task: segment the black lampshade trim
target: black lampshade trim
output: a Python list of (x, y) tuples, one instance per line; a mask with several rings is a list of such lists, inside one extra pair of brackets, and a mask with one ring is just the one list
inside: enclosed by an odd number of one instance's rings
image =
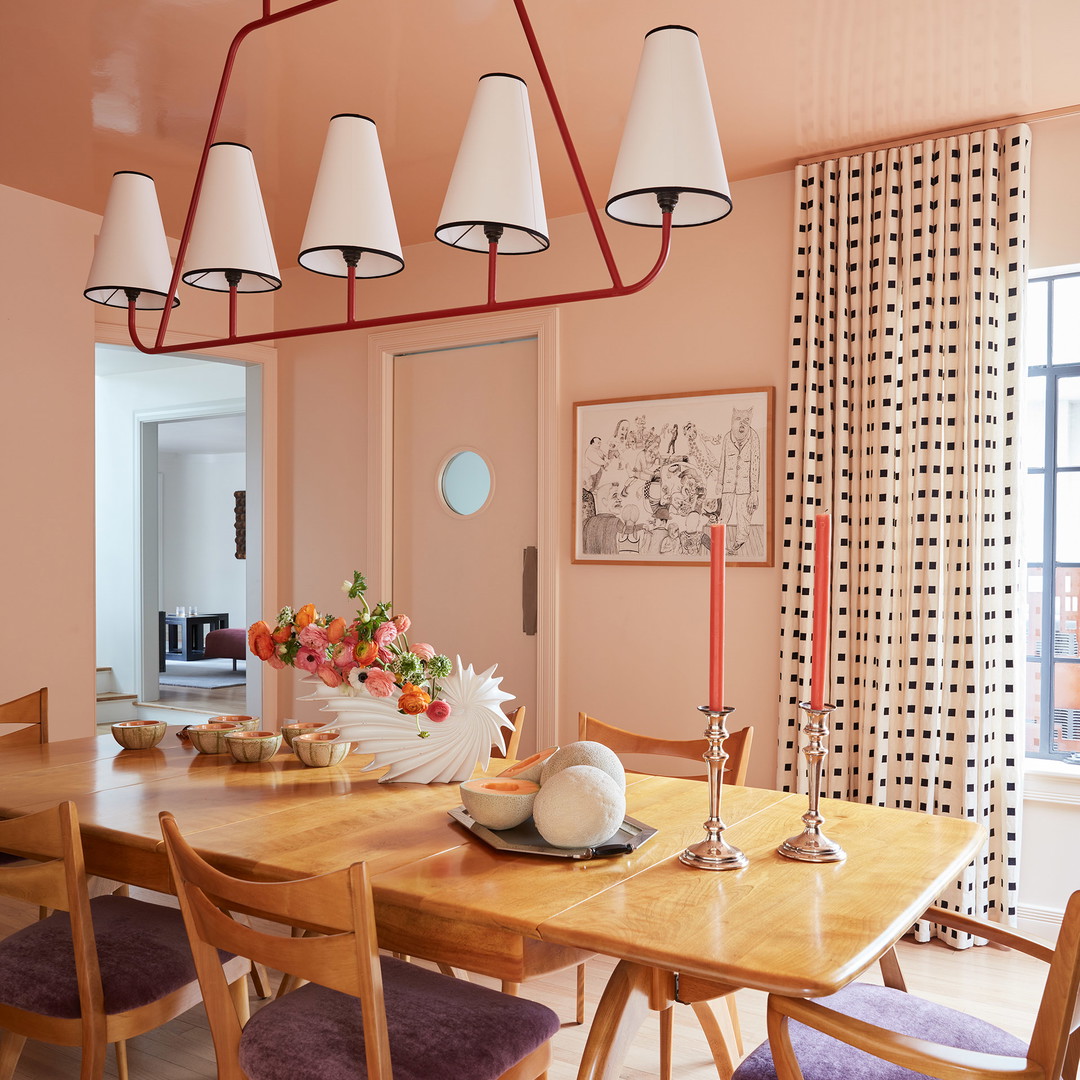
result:
[[(511, 230), (529, 235), (542, 245), (539, 249), (532, 251), (515, 252), (499, 250), (499, 255), (524, 255), (533, 254), (549, 249), (550, 241), (547, 236), (534, 230), (517, 225), (492, 221), (460, 221), (441, 223), (435, 231), (435, 238), (443, 243), (460, 250), (474, 251), (484, 254), (488, 253), (488, 243), (486, 239), (482, 250), (475, 248), (461, 246), (460, 241), (474, 229), (482, 229), (487, 226), (492, 225), (499, 226), (505, 230)], [(464, 227), (466, 231), (457, 242), (447, 240), (438, 234), (444, 230)]]
[[(92, 302), (106, 306), (128, 308), (128, 302), (125, 291), (132, 286), (95, 286), (84, 290), (84, 297)], [(164, 300), (168, 294), (148, 289), (139, 289), (140, 299), (143, 295), (156, 296)], [(162, 310), (165, 305), (161, 304), (155, 306), (140, 304), (137, 299), (135, 306), (136, 310)], [(109, 298), (104, 300), (100, 299), (90, 294), (103, 292), (108, 290)], [(123, 303), (112, 303), (112, 298), (119, 293), (123, 296)], [(174, 296), (172, 307), (177, 307), (180, 302), (179, 296)]]
[(136, 170), (119, 170), (114, 172), (113, 176), (126, 175), (133, 175), (142, 176), (153, 181), (153, 177), (143, 172)]
[(665, 30), (681, 30), (686, 31), (698, 36), (696, 31), (692, 28), (679, 24), (670, 24), (656, 27), (645, 34), (646, 38), (652, 34)]
[(513, 73), (501, 72), (488, 72), (481, 76), (479, 81), (491, 77), (504, 77), (518, 80), (527, 86), (526, 80), (522, 77)]
[[(235, 268), (203, 268), (193, 271), (187, 271), (181, 276), (184, 283), (196, 288), (226, 293), (230, 291), (228, 287), (224, 288), (200, 284), (197, 279), (212, 274), (224, 274), (233, 270)], [(248, 289), (237, 289), (238, 293), (256, 293), (272, 291), (281, 288), (282, 280), (267, 274), (243, 270), (239, 272), (244, 276), (257, 278), (266, 284), (266, 288)]]
[(670, 185), (663, 185), (656, 188), (652, 187), (625, 191), (610, 199), (605, 205), (605, 212), (614, 220), (633, 226), (651, 228), (663, 228), (663, 222), (653, 223), (628, 220), (612, 212), (611, 208), (613, 204), (630, 197), (648, 194), (656, 195), (657, 190), (672, 190), (680, 194), (685, 193), (701, 194), (721, 200), (727, 207), (722, 213), (705, 221), (679, 224), (672, 220), (672, 228), (691, 228), (714, 223), (723, 219), (731, 212), (733, 205), (730, 196), (715, 190), (690, 187), (678, 187)]
[(339, 113), (334, 115), (329, 119), (332, 120), (345, 117), (350, 118), (355, 118), (368, 121), (368, 122), (377, 127), (376, 121), (372, 118), (363, 114), (349, 113)]
[[(363, 255), (368, 254), (381, 256), (392, 260), (398, 263), (395, 269), (376, 275), (363, 275), (367, 279), (372, 280), (382, 277), (389, 277), (401, 272), (405, 266), (404, 258), (395, 253), (367, 247), (358, 247), (361, 253), (360, 264), (363, 264)], [(298, 264), (307, 271), (324, 276), (347, 278), (347, 266), (344, 273), (333, 273), (308, 266), (303, 262), (304, 256), (316, 252), (331, 251), (342, 253), (342, 246), (336, 245), (327, 245), (305, 249), (298, 254)], [(362, 275), (358, 273), (356, 278), (360, 279)], [(356, 249), (357, 245), (350, 245)]]
[(251, 147), (249, 145), (240, 143), (235, 141), (223, 140), (211, 144), (211, 148), (215, 146), (234, 146), (253, 152)]

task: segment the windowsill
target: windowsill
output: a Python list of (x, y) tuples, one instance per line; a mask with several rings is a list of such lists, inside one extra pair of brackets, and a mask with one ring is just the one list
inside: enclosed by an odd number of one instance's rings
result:
[(1080, 805), (1080, 766), (1068, 764), (1058, 761), (1045, 759), (1025, 758), (1023, 763), (1024, 797), (1038, 800)]

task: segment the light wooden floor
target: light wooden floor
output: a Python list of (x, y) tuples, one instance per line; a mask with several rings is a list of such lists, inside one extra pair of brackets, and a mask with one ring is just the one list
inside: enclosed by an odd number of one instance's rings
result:
[[(910, 990), (979, 1015), (1028, 1040), (1046, 968), (1028, 957), (990, 946), (958, 953), (942, 945), (902, 942), (898, 950)], [(212, 1045), (201, 1005), (162, 1028), (128, 1043), (132, 1080), (212, 1080), (216, 1075)], [(706, 1044), (690, 1008), (677, 1006), (675, 1012), (674, 1075), (677, 1080), (715, 1080), (716, 1076)], [(78, 1051), (28, 1041), (14, 1080), (69, 1080), (78, 1074)], [(658, 1075), (657, 1024), (655, 1016), (648, 1019), (631, 1049), (621, 1075), (624, 1080), (644, 1080)], [(573, 1014), (573, 972), (565, 972), (526, 984), (526, 993), (568, 1018)], [(555, 1062), (549, 1073), (550, 1080), (573, 1080), (588, 1028), (564, 1026), (555, 1039)], [(764, 995), (753, 991), (738, 992), (740, 1016), (748, 1050), (765, 1038)], [(587, 1020), (592, 1014), (613, 962), (601, 957), (589, 962)], [(34, 915), (23, 905), (0, 899), (0, 937), (28, 921)], [(104, 1075), (116, 1078), (115, 1065), (110, 1054)], [(874, 980), (876, 971), (865, 977)]]

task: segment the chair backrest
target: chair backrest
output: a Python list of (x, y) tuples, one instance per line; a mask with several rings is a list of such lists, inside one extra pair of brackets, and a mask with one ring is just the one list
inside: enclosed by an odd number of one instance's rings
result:
[(55, 807), (17, 818), (0, 819), (0, 849), (32, 861), (10, 864), (0, 863), (0, 895), (22, 900), (39, 907), (67, 911), (70, 919), (81, 1014), (87, 1027), (97, 1026), (93, 1037), (104, 1051), (105, 1010), (99, 965), (92, 926), (89, 897), (76, 809), (72, 802), (64, 802)]
[(1045, 1076), (1075, 1078), (1080, 1057), (1080, 890), (1073, 892), (1067, 904), (1033, 1030), (1028, 1059), (1041, 1065)]
[[(703, 757), (707, 749), (707, 742), (704, 736), (695, 739), (677, 740), (652, 737), (613, 726), (583, 713), (579, 713), (578, 739), (601, 742), (619, 755), (632, 754), (678, 758), (700, 762), (703, 772), (687, 778), (707, 780), (708, 776)], [(723, 783), (742, 785), (745, 781), (753, 735), (753, 727), (746, 727), (730, 734), (723, 745), (728, 757), (723, 776)]]
[[(238, 1057), (242, 1026), (232, 1002), (217, 950), (222, 948), (287, 973), (357, 997), (361, 1005), (369, 1080), (390, 1078), (390, 1052), (372, 895), (366, 866), (361, 863), (321, 876), (287, 882), (257, 883), (234, 878), (211, 867), (186, 843), (171, 813), (161, 813), (160, 820), (174, 882), (189, 937), (217, 1055), (220, 1080), (244, 1080)], [(269, 920), (318, 932), (320, 936), (288, 937), (266, 933), (229, 917), (228, 911), (254, 911)]]
[(28, 745), (37, 745), (48, 741), (48, 688), (41, 689), (8, 702), (0, 704), (0, 725), (24, 725), (16, 730), (0, 732), (0, 749)]
[(506, 738), (506, 751), (502, 753), (496, 745), (492, 747), (492, 757), (505, 759), (518, 760), (518, 753), (524, 726), (526, 707), (520, 705), (509, 717), (514, 726), (511, 733)]

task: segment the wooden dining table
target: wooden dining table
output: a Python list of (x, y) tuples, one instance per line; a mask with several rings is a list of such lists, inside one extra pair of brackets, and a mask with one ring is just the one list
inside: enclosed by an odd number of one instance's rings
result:
[(708, 786), (696, 781), (629, 773), (626, 814), (657, 829), (655, 835), (629, 854), (581, 861), (495, 850), (448, 815), (460, 803), (457, 785), (379, 784), (380, 772), (364, 771), (371, 759), (353, 755), (331, 768), (307, 768), (284, 747), (267, 763), (238, 764), (227, 755), (202, 755), (180, 744), (171, 728), (157, 749), (123, 750), (107, 735), (21, 748), (0, 754), (0, 816), (16, 816), (71, 799), (78, 808), (88, 872), (155, 891), (172, 891), (157, 816), (168, 809), (198, 852), (227, 872), (257, 880), (281, 880), (323, 873), (363, 860), (370, 866), (381, 946), (511, 982), (563, 968), (599, 952), (620, 960), (601, 1000), (578, 1074), (580, 1080), (612, 1078), (645, 1011), (675, 999), (674, 971), (686, 984), (747, 987), (794, 996), (823, 996), (850, 982), (891, 947), (979, 849), (985, 833), (975, 822), (823, 799), (828, 832), (849, 854), (843, 863), (813, 864), (789, 861), (775, 850), (786, 837), (800, 831), (807, 798), (771, 790), (724, 786), (722, 810), (727, 838), (750, 857), (745, 869), (721, 872), (693, 869), (678, 861), (681, 850), (704, 837)]

